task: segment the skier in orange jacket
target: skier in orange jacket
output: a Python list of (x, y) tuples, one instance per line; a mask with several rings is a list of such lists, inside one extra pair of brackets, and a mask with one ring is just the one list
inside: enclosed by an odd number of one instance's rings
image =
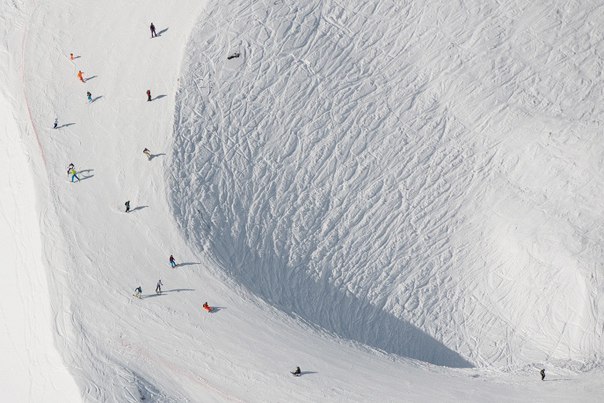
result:
[(80, 69), (80, 71), (78, 71), (77, 76), (80, 80), (80, 81), (85, 82), (83, 75), (83, 73)]
[(203, 309), (207, 311), (207, 312), (211, 312), (212, 311), (212, 307), (209, 306), (207, 302), (206, 301), (203, 305)]

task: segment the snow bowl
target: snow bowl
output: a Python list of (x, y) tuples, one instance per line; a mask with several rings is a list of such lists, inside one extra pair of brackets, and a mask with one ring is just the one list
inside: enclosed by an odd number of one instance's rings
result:
[[(383, 309), (391, 288), (396, 288), (396, 278), (406, 272), (408, 250), (422, 240), (404, 229), (410, 225), (426, 226), (429, 231), (440, 224), (429, 221), (427, 211), (454, 198), (444, 179), (429, 185), (435, 192), (416, 192), (413, 188), (443, 169), (438, 166), (410, 176), (412, 168), (434, 154), (445, 161), (454, 162), (460, 153), (446, 155), (439, 138), (449, 130), (439, 123), (440, 136), (415, 140), (398, 126), (402, 107), (391, 110), (391, 99), (379, 90), (387, 77), (369, 73), (379, 66), (354, 59), (336, 44), (321, 22), (315, 4), (296, 11), (284, 6), (279, 11), (258, 9), (242, 24), (254, 27), (229, 48), (232, 33), (225, 31), (220, 7), (204, 15), (190, 41), (177, 96), (173, 175), (170, 180), (173, 211), (188, 240), (214, 257), (228, 274), (271, 304), (335, 334), (392, 353), (441, 365), (466, 368), (472, 364), (417, 327)], [(419, 145), (428, 154), (399, 163), (397, 156)], [(436, 236), (426, 247), (441, 249), (444, 239)], [(422, 112), (430, 116), (433, 105), (420, 101)], [(284, 17), (285, 26), (277, 22), (282, 12), (291, 14)], [(230, 52), (240, 50), (241, 56), (228, 59)], [(404, 200), (403, 194), (416, 194), (415, 200)], [(426, 123), (417, 121), (413, 134)], [(329, 64), (321, 65), (328, 54), (332, 54)], [(419, 205), (426, 209), (418, 218)]]
[[(567, 185), (587, 166), (574, 166), (560, 158), (569, 150), (564, 141), (537, 158), (529, 150), (541, 137), (527, 137), (527, 132), (557, 130), (562, 138), (575, 130), (573, 122), (561, 126), (543, 114), (555, 114), (559, 104), (538, 105), (524, 96), (525, 75), (548, 81), (548, 75), (515, 58), (519, 32), (504, 12), (486, 7), (477, 14), (461, 12), (447, 2), (426, 5), (418, 10), (386, 0), (344, 8), (336, 2), (314, 2), (293, 6), (280, 1), (243, 6), (241, 1), (230, 0), (205, 11), (189, 39), (176, 100), (174, 145), (169, 183), (171, 207), (187, 241), (216, 260), (226, 273), (270, 304), (337, 335), (391, 353), (439, 365), (457, 367), (591, 357), (603, 342), (596, 332), (598, 317), (588, 313), (593, 287), (585, 284), (591, 272), (579, 270), (603, 255), (594, 237), (588, 249), (577, 250), (594, 209), (585, 207), (586, 218), (565, 224), (574, 203), (569, 197), (580, 191), (588, 201), (601, 189), (601, 180), (571, 187)], [(458, 35), (469, 44), (458, 47), (443, 26), (431, 26), (432, 15), (469, 21), (450, 26), (472, 26), (483, 19), (506, 19), (511, 30), (479, 37)], [(559, 188), (562, 202), (548, 205), (546, 210), (535, 207), (534, 199), (547, 198), (547, 190), (535, 185), (542, 179)], [(595, 132), (589, 131), (583, 144), (597, 160), (600, 151), (592, 148)], [(566, 284), (567, 294), (561, 295), (552, 275)], [(566, 263), (563, 268), (550, 260), (553, 252)], [(549, 304), (554, 302), (560, 310), (550, 313)], [(520, 165), (532, 176), (518, 174)], [(547, 237), (538, 232), (548, 227)]]

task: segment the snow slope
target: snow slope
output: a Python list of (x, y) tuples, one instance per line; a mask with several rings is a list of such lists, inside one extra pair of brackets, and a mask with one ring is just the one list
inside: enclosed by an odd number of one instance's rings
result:
[[(348, 4), (333, 0), (298, 3), (263, 1), (224, 1), (200, 20), (189, 45), (177, 102), (174, 184), (171, 194), (177, 218), (193, 244), (213, 255), (222, 267), (264, 300), (335, 333), (401, 355), (447, 366), (519, 366), (539, 361), (566, 360), (592, 365), (601, 362), (604, 345), (602, 307), (603, 216), (599, 197), (604, 187), (600, 120), (601, 69), (596, 45), (602, 36), (594, 28), (602, 17), (599, 1), (573, 10), (572, 2), (559, 10), (547, 2), (524, 2), (514, 5), (470, 3), (377, 1)], [(226, 53), (240, 51), (242, 58), (225, 60)]]
[[(601, 297), (602, 217), (596, 202), (602, 186), (597, 77), (600, 9), (595, 1), (575, 10), (571, 1), (557, 9), (547, 2), (517, 4), (373, 1), (357, 5), (334, 1), (289, 3), (280, 1), (169, 2), (136, 0), (82, 3), (60, 0), (5, 3), (4, 19), (18, 28), (2, 38), (6, 53), (22, 63), (4, 65), (3, 120), (9, 122), (2, 145), (14, 143), (16, 129), (25, 152), (8, 154), (3, 166), (24, 165), (30, 174), (2, 186), (25, 201), (2, 200), (3, 216), (24, 218), (2, 234), (19, 248), (15, 260), (30, 276), (1, 307), (19, 298), (27, 302), (21, 324), (45, 335), (32, 354), (49, 354), (43, 363), (22, 359), (28, 382), (14, 383), (14, 400), (77, 401), (73, 380), (83, 401), (449, 401), (594, 400), (603, 386)], [(61, 365), (49, 345), (50, 334), (74, 380), (44, 375)], [(44, 288), (48, 276), (49, 307), (25, 297)], [(71, 185), (64, 172), (72, 161), (84, 180)], [(201, 304), (206, 300), (219, 308), (212, 314), (201, 313)], [(540, 383), (536, 373), (544, 365), (552, 382)], [(147, 27), (152, 20), (162, 36), (150, 40)], [(298, 379), (286, 373), (297, 364), (307, 373)], [(161, 277), (166, 292), (157, 297), (152, 290)], [(166, 261), (172, 253), (181, 265), (172, 271)], [(144, 289), (142, 301), (130, 296), (138, 284)], [(140, 153), (145, 146), (156, 155), (150, 162)], [(79, 68), (89, 80), (84, 85), (75, 78)], [(124, 201), (132, 202), (133, 212), (123, 214)], [(64, 127), (49, 129), (56, 115)], [(26, 342), (14, 349), (25, 351), (35, 344)], [(157, 98), (146, 103), (147, 88)], [(97, 100), (86, 103), (86, 90)], [(26, 214), (34, 206), (37, 220)], [(238, 50), (240, 58), (225, 59)]]
[(0, 318), (2, 325), (0, 332), (0, 354), (2, 358), (0, 369), (0, 385), (3, 400), (16, 402), (43, 401), (49, 394), (63, 396), (66, 401), (75, 401), (81, 394), (55, 346), (55, 334), (60, 331), (55, 322), (56, 309), (48, 305), (49, 293), (46, 268), (41, 253), (43, 240), (40, 233), (39, 210), (31, 169), (31, 153), (37, 154), (37, 150), (27, 150), (26, 143), (34, 135), (28, 119), (17, 118), (26, 114), (20, 71), (22, 56), (20, 46), (24, 31), (24, 15), (27, 8), (24, 4), (17, 8), (2, 2), (0, 6), (0, 54), (0, 70), (3, 78), (0, 82), (0, 128), (2, 143), (0, 150), (0, 171), (4, 173), (0, 182), (0, 188), (3, 196), (0, 200), (1, 223), (0, 240), (0, 254), (4, 257), (3, 290), (0, 294)]

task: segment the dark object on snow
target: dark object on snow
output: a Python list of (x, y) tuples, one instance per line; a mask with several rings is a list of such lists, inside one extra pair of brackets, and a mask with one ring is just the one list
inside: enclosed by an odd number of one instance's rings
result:
[(540, 372), (541, 378), (543, 382), (545, 378), (545, 369), (541, 369)]
[(157, 35), (155, 27), (153, 23), (150, 24), (151, 38), (156, 37), (157, 37)]
[(235, 53), (227, 57), (228, 60), (230, 60), (234, 58), (238, 58), (240, 55), (240, 53), (236, 52), (238, 53)]
[(296, 371), (291, 372), (292, 375), (297, 376), (301, 376), (301, 370), (299, 366), (297, 366), (295, 370)]
[(147, 95), (147, 99), (148, 97), (147, 101), (151, 101), (152, 100), (151, 95), (151, 91), (149, 90), (148, 89), (146, 93)]
[(126, 208), (125, 212), (128, 213), (130, 210), (130, 201), (126, 201), (128, 202), (125, 202), (125, 206)]
[(58, 118), (55, 118), (54, 125), (53, 124), (53, 129), (57, 129), (58, 125)]

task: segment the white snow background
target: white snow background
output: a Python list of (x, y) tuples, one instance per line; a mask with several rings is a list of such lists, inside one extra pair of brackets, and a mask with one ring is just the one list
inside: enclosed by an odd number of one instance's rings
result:
[[(603, 106), (604, 5), (598, 1), (370, 1), (316, 0), (130, 1), (14, 0), (0, 3), (0, 139), (3, 279), (0, 382), (3, 402), (372, 401), (600, 401), (603, 388), (604, 317)], [(65, 170), (74, 162), (82, 182), (71, 184)], [(148, 27), (152, 20), (161, 36), (151, 39)], [(200, 309), (204, 300), (217, 308), (211, 314)], [(297, 379), (288, 373), (298, 364), (304, 373)], [(153, 293), (157, 280), (164, 282), (164, 294)], [(144, 299), (133, 299), (132, 292), (140, 284)], [(174, 270), (167, 263), (172, 253), (180, 265)], [(76, 71), (83, 70), (87, 83), (78, 82)], [(150, 161), (141, 152), (146, 146), (154, 155)], [(131, 200), (132, 212), (124, 213), (124, 201)], [(539, 379), (540, 368), (546, 368), (546, 383)], [(56, 116), (61, 128), (51, 129)]]

